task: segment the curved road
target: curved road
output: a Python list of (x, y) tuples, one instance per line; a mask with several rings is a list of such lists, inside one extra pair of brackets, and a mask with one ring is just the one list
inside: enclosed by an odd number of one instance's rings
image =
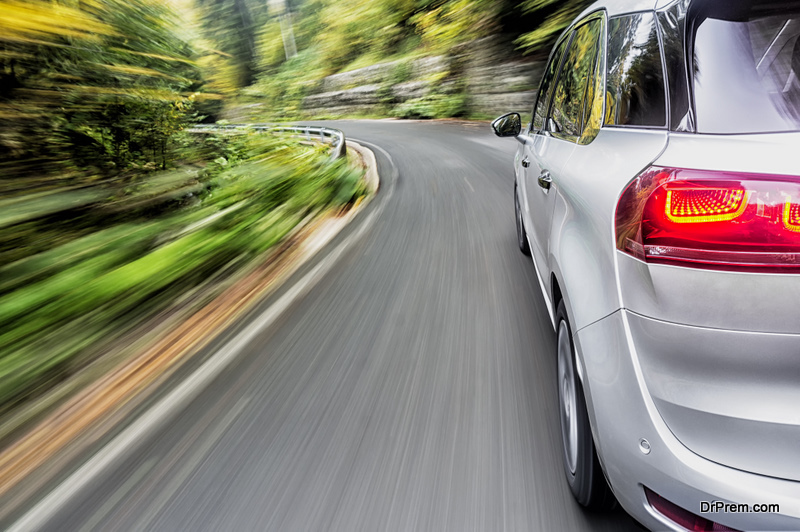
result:
[(512, 203), (514, 141), (495, 138), (486, 125), (445, 122), (344, 121), (331, 123), (349, 136), (383, 148), (375, 150), (384, 184), (378, 200), (371, 205), (376, 219), (332, 269), (273, 325), (257, 335), (234, 362), (173, 419), (141, 440), (126, 458), (95, 474), (87, 488), (72, 494), (43, 528), (53, 530), (166, 530), (375, 531), (638, 530), (622, 510), (601, 516), (582, 511), (573, 501), (564, 481), (560, 459), (554, 336), (530, 261), (516, 249)]

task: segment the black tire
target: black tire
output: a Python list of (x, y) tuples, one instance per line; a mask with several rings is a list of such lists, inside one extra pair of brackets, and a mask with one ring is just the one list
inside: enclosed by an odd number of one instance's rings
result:
[(515, 221), (517, 237), (517, 241), (520, 251), (527, 256), (531, 256), (531, 252), (527, 238), (519, 202), (517, 187), (515, 183), (514, 191)]
[(565, 307), (563, 300), (558, 305), (556, 317), (557, 335), (559, 414), (562, 438), (562, 460), (567, 482), (577, 502), (588, 509), (599, 511), (610, 510), (616, 506), (616, 500), (606, 480), (597, 456), (590, 425), (582, 385), (575, 369), (575, 352)]

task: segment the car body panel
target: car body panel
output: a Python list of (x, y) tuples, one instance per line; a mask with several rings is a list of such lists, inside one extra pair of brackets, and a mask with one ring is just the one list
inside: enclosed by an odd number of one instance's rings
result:
[(780, 478), (800, 481), (800, 388), (797, 384), (800, 379), (800, 335), (743, 332), (675, 324), (648, 318), (628, 312), (628, 320), (645, 382), (660, 414), (675, 436), (689, 448), (701, 456), (740, 469)]
[(800, 279), (797, 275), (718, 271), (657, 264), (647, 264), (624, 253), (617, 251), (620, 278), (626, 281), (620, 284), (623, 307), (645, 316), (669, 322), (705, 327), (754, 332), (777, 333), (800, 333), (800, 321), (797, 317), (797, 306), (800, 301)]
[[(596, 445), (608, 479), (620, 504), (641, 523), (654, 530), (682, 530), (649, 507), (641, 486), (647, 486), (674, 503), (696, 514), (700, 514), (699, 502), (718, 500), (731, 503), (758, 504), (762, 503), (779, 504), (780, 513), (732, 513), (704, 514), (707, 518), (733, 528), (743, 530), (800, 530), (800, 483), (741, 471), (704, 458), (691, 451), (676, 438), (661, 417), (648, 389), (630, 331), (628, 311), (620, 310), (574, 333), (575, 348), (591, 378), (584, 385)], [(640, 450), (640, 441), (643, 437), (649, 442), (650, 450), (647, 455)]]
[(800, 159), (797, 152), (800, 142), (800, 132), (739, 135), (720, 135), (683, 133), (671, 132), (669, 145), (656, 162), (660, 166), (673, 166), (686, 168), (770, 174), (800, 175)]
[(637, 174), (659, 156), (667, 143), (667, 132), (662, 130), (635, 131), (623, 128), (603, 128), (590, 145), (576, 147), (560, 176), (554, 178), (552, 194), (558, 194), (547, 239), (550, 243), (548, 261), (563, 293), (568, 293), (567, 306), (574, 330), (578, 330), (620, 308), (620, 302), (615, 280), (616, 274), (613, 223), (616, 203), (620, 192), (632, 176)]
[[(539, 175), (547, 171), (553, 181), (557, 182), (576, 147), (575, 143), (559, 139), (546, 134), (534, 134), (527, 137), (523, 149), (523, 157), (530, 161), (530, 166), (526, 168), (521, 166), (519, 172), (524, 183), (523, 192), (525, 196), (525, 211), (526, 226), (536, 266), (542, 280), (550, 279), (549, 259), (549, 237), (557, 195), (556, 185), (547, 190), (538, 185)], [(548, 292), (547, 296), (552, 300), (552, 294)], [(544, 282), (547, 290), (549, 284)]]
[[(800, 391), (800, 321), (795, 317), (800, 294), (800, 277), (796, 274), (735, 272), (645, 263), (617, 250), (622, 306), (631, 311), (631, 330), (649, 388), (660, 414), (677, 438), (700, 455), (735, 468), (781, 478), (800, 480)], [(800, 164), (793, 154), (800, 141), (799, 133), (724, 136), (672, 133), (665, 152), (656, 160), (656, 166), (783, 175), (800, 175)]]

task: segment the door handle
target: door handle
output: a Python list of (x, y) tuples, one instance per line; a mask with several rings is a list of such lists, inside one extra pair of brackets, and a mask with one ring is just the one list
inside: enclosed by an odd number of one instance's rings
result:
[(530, 162), (528, 158), (526, 156), (521, 162), (522, 166), (526, 168), (527, 168), (530, 166)]
[(538, 182), (539, 186), (545, 190), (549, 190), (551, 185), (552, 181), (549, 171), (545, 170), (540, 174), (538, 178)]

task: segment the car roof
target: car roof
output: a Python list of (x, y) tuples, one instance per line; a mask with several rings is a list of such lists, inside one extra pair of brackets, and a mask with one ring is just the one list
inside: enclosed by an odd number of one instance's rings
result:
[(656, 0), (601, 0), (589, 6), (576, 20), (577, 20), (594, 11), (601, 9), (605, 9), (610, 17), (626, 13), (649, 10), (653, 10), (659, 2)]

